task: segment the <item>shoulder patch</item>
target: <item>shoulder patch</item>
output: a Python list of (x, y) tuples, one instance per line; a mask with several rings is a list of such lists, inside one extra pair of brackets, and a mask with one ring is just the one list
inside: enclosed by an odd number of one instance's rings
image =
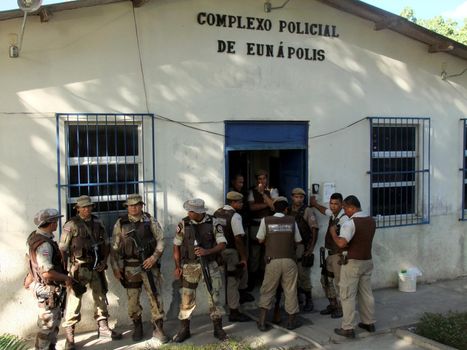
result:
[(181, 232), (183, 228), (183, 224), (181, 223), (180, 222), (177, 226), (176, 231), (177, 234)]
[(217, 224), (215, 227), (217, 232), (222, 233), (224, 233), (223, 226), (221, 224)]

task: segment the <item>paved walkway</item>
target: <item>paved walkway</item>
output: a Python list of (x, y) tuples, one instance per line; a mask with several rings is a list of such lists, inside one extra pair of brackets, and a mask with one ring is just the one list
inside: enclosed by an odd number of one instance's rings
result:
[[(306, 320), (306, 324), (292, 332), (276, 325), (271, 331), (264, 333), (258, 331), (254, 322), (238, 323), (234, 324), (224, 321), (224, 328), (231, 338), (242, 339), (254, 346), (262, 345), (269, 349), (284, 349), (291, 348), (296, 350), (313, 349), (344, 350), (363, 349), (392, 350), (413, 350), (422, 348), (411, 344), (407, 341), (401, 339), (394, 334), (395, 329), (416, 323), (421, 315), (425, 312), (467, 311), (467, 277), (454, 280), (418, 285), (416, 293), (403, 293), (394, 288), (378, 290), (374, 292), (376, 303), (377, 332), (372, 334), (360, 329), (356, 330), (357, 336), (356, 340), (350, 340), (334, 334), (333, 329), (340, 326), (340, 320), (335, 320), (327, 316), (321, 316), (318, 311), (301, 316)], [(131, 341), (131, 325), (119, 329), (124, 332), (124, 340), (110, 342), (96, 339), (96, 332), (78, 334), (76, 338), (79, 348), (86, 349), (106, 350), (121, 349), (146, 349), (155, 348), (158, 344), (151, 340), (152, 329), (149, 323), (144, 323), (146, 339), (136, 344)], [(192, 318), (192, 337), (185, 342), (198, 345), (218, 342), (212, 335), (212, 324), (206, 314)], [(179, 325), (178, 320), (169, 320), (165, 324), (168, 335), (175, 334)], [(314, 301), (316, 310), (322, 310), (327, 304), (327, 300), (319, 299)], [(253, 316), (258, 313), (255, 304), (245, 305), (245, 310)], [(58, 344), (59, 349), (64, 348), (64, 340), (62, 335)]]

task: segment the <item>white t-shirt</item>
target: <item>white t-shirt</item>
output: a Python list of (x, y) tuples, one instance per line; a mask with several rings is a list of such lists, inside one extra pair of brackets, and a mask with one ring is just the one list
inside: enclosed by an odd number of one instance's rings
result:
[[(256, 238), (261, 241), (265, 240), (266, 234), (266, 229), (265, 218), (262, 218), (261, 221), (257, 234)], [(301, 242), (302, 239), (300, 233), (299, 229), (295, 221), (295, 231), (294, 238), (296, 243)], [(276, 213), (272, 216), (277, 217), (283, 217), (286, 215), (282, 213)]]

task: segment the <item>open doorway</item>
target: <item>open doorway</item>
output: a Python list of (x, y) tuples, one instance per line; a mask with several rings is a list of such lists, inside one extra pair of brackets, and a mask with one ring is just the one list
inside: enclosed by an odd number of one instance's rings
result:
[(246, 121), (236, 122), (230, 121), (225, 124), (226, 141), (225, 146), (225, 163), (226, 167), (225, 192), (229, 189), (231, 179), (237, 174), (243, 175), (245, 180), (245, 190), (255, 186), (255, 172), (260, 169), (266, 170), (269, 174), (269, 185), (278, 189), (280, 195), (290, 197), (291, 190), (296, 187), (300, 187), (306, 190), (308, 183), (308, 122), (302, 122)]
[(287, 149), (283, 150), (249, 150), (229, 151), (227, 157), (229, 172), (228, 177), (225, 181), (230, 181), (236, 174), (240, 174), (244, 176), (246, 189), (250, 189), (256, 185), (255, 176), (256, 171), (260, 169), (266, 170), (269, 175), (269, 183), (270, 187), (278, 189), (279, 195), (289, 197), (292, 189), (296, 187), (301, 187), (306, 190), (307, 185), (306, 176), (306, 151), (299, 149)]

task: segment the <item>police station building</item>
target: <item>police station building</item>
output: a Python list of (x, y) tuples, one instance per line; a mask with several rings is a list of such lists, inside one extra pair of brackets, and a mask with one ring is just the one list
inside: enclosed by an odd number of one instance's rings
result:
[[(467, 47), (382, 10), (356, 0), (178, 0), (85, 0), (45, 6), (28, 16), (24, 37), (17, 58), (10, 45), (18, 46), (23, 13), (19, 10), (0, 12), (0, 293), (3, 297), (0, 313), (0, 331), (24, 335), (34, 332), (36, 319), (34, 300), (21, 284), (26, 271), (26, 238), (33, 229), (33, 216), (40, 208), (58, 208), (66, 219), (75, 214), (72, 209), (79, 195), (88, 194), (97, 203), (96, 213), (105, 221), (109, 234), (128, 194), (136, 192), (143, 194), (147, 211), (157, 216), (165, 230), (166, 246), (163, 262), (165, 308), (171, 318), (179, 311), (172, 285), (172, 241), (177, 223), (186, 215), (181, 204), (193, 196), (203, 198), (211, 213), (222, 205), (232, 174), (243, 173), (248, 186), (254, 185), (254, 172), (259, 169), (269, 170), (271, 185), (278, 188), (280, 194), (289, 196), (294, 186), (314, 192), (322, 204), (333, 191), (359, 196), (364, 210), (376, 219), (378, 227), (373, 248), (375, 266), (373, 288), (396, 287), (398, 270), (416, 266), (424, 272), (419, 282), (455, 278), (467, 273), (466, 232), (467, 117)], [(125, 292), (109, 272), (111, 319), (127, 324)], [(319, 282), (320, 272), (315, 263), (312, 274), (314, 297), (324, 296)], [(318, 214), (320, 226), (318, 245), (322, 245), (328, 219)], [(95, 326), (86, 304), (81, 325)]]

